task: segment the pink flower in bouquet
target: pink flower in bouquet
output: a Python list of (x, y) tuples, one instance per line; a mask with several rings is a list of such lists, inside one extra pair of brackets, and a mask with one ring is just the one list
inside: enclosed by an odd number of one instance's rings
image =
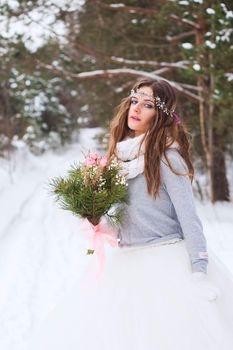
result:
[(102, 167), (104, 167), (108, 165), (109, 161), (107, 157), (105, 156), (101, 158), (99, 162), (99, 165)]
[(89, 166), (96, 165), (96, 160), (90, 157), (88, 157), (87, 159), (86, 157), (85, 164), (85, 165)]
[(96, 153), (92, 152), (89, 154), (89, 158), (90, 158), (96, 161), (99, 157), (98, 156)]

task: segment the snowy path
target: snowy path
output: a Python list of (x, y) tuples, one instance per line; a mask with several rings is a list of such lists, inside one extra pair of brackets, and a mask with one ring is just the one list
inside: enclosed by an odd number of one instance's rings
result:
[(229, 203), (219, 203), (212, 205), (209, 203), (205, 204), (197, 203), (197, 210), (203, 224), (205, 236), (206, 236), (208, 244), (232, 273), (233, 275), (233, 202)]
[(20, 350), (32, 327), (40, 321), (56, 303), (59, 298), (70, 288), (82, 266), (82, 260), (77, 253), (79, 247), (84, 243), (77, 233), (79, 220), (69, 213), (59, 209), (54, 200), (48, 193), (48, 182), (53, 176), (63, 175), (74, 162), (83, 158), (82, 152), (92, 148), (95, 144), (91, 137), (97, 130), (86, 130), (84, 135), (80, 137), (80, 145), (76, 144), (69, 148), (69, 151), (59, 155), (48, 154), (41, 157), (35, 157), (23, 150), (18, 155), (17, 163), (14, 167), (12, 184), (3, 167), (0, 173), (0, 199), (1, 211), (0, 234), (0, 344), (0, 350), (10, 349)]
[[(40, 157), (33, 156), (22, 148), (17, 154), (17, 158), (12, 161), (13, 170), (12, 174), (13, 182), (11, 182), (7, 170), (7, 163), (2, 160), (0, 162), (0, 203), (1, 209), (0, 234), (0, 350), (19, 350), (24, 349), (24, 344), (33, 327), (40, 322), (72, 285), (82, 269), (85, 260), (78, 252), (85, 251), (85, 243), (78, 233), (79, 219), (70, 214), (58, 208), (53, 199), (48, 193), (48, 182), (53, 176), (63, 175), (72, 164), (79, 159), (83, 159), (82, 151), (95, 148), (95, 143), (92, 137), (97, 133), (95, 129), (85, 129), (80, 136), (80, 143), (72, 146), (61, 154), (47, 154)], [(220, 204), (215, 206), (197, 203), (197, 209), (203, 223), (208, 243), (233, 273), (233, 204)]]

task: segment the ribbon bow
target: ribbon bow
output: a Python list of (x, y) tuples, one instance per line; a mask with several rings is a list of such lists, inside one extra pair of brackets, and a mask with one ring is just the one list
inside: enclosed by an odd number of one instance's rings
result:
[[(116, 235), (116, 231), (111, 230), (107, 229), (101, 224), (94, 225), (85, 218), (82, 227), (82, 229), (87, 236), (90, 240), (90, 249), (88, 249), (87, 254), (96, 254), (97, 262), (95, 260), (94, 263), (95, 265), (90, 264), (85, 272), (84, 270), (84, 275), (82, 281), (84, 284), (89, 280), (90, 282), (91, 277), (95, 277), (97, 281), (98, 281), (103, 271), (106, 256), (105, 255), (105, 243), (107, 243), (113, 247), (118, 247), (118, 241)], [(94, 269), (96, 269), (96, 273), (93, 275)]]

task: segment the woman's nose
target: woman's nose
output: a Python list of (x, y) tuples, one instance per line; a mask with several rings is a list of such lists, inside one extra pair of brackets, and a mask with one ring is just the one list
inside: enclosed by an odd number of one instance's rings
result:
[(133, 105), (134, 109), (134, 110), (138, 112), (140, 109), (140, 102), (137, 102), (137, 103)]

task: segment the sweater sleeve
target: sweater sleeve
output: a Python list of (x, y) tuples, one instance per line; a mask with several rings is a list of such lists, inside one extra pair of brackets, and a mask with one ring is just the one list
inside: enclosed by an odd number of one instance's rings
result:
[[(176, 175), (169, 167), (164, 157), (161, 163), (161, 182), (168, 194), (176, 212), (183, 234), (186, 244), (187, 249), (191, 262), (192, 272), (203, 272), (207, 273), (208, 256), (206, 239), (203, 232), (202, 224), (196, 212), (192, 188), (190, 178), (186, 175)], [(188, 172), (187, 166), (184, 160), (175, 148), (167, 151), (167, 157), (173, 169), (177, 172), (183, 174)]]

